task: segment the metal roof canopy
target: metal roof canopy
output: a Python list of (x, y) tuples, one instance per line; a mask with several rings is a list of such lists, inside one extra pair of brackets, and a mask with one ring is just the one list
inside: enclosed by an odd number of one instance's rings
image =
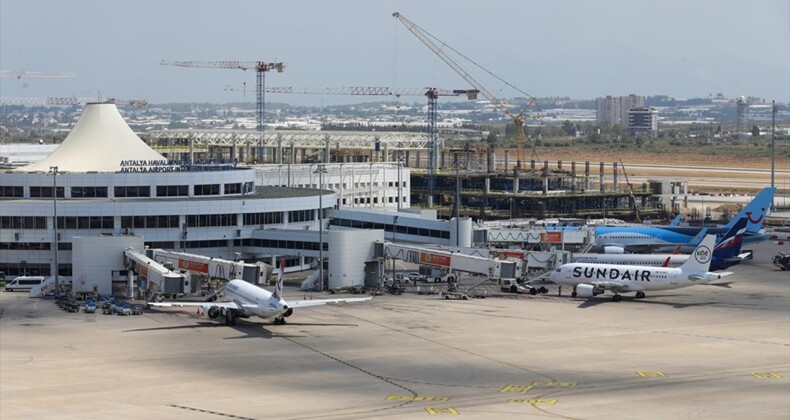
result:
[(366, 150), (375, 149), (375, 143), (379, 142), (382, 149), (386, 148), (391, 151), (396, 150), (420, 150), (429, 148), (430, 137), (425, 133), (405, 132), (317, 131), (293, 130), (277, 130), (261, 132), (248, 130), (213, 130), (178, 129), (174, 130), (162, 130), (139, 134), (143, 137), (160, 140), (191, 140), (194, 145), (204, 145), (221, 146), (246, 145), (272, 147), (292, 146), (296, 148), (316, 149), (326, 147), (328, 141), (330, 147), (335, 147), (341, 149), (361, 149)]

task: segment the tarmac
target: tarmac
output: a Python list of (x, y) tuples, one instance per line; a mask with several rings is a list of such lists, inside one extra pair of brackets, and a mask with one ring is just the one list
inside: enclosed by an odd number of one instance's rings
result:
[[(515, 295), (466, 300), (444, 300), (435, 295), (381, 295), (366, 303), (321, 306), (296, 311), (282, 327), (260, 319), (243, 320), (230, 328), (183, 309), (147, 310), (140, 317), (64, 312), (50, 299), (31, 299), (24, 293), (0, 292), (0, 419), (173, 419), (346, 419), (462, 417), (471, 419), (548, 418), (575, 419), (666, 419), (670, 418), (755, 419), (790, 419), (790, 273), (779, 270), (769, 262), (777, 251), (790, 252), (790, 243), (768, 242), (754, 246), (755, 259), (729, 269), (736, 273), (712, 284), (651, 294), (635, 301), (632, 293), (616, 304), (608, 293), (586, 301), (558, 295), (554, 284), (544, 296)], [(284, 296), (301, 300), (303, 293), (290, 288)]]

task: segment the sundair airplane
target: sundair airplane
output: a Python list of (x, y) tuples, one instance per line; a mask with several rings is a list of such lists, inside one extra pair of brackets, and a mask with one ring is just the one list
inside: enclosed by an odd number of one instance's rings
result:
[(622, 298), (620, 293), (635, 292), (638, 299), (645, 297), (645, 291), (677, 289), (704, 283), (732, 274), (728, 272), (715, 273), (708, 271), (712, 258), (712, 251), (716, 242), (715, 235), (707, 235), (686, 261), (679, 268), (647, 267), (636, 265), (624, 265), (573, 263), (562, 265), (549, 275), (551, 281), (561, 285), (573, 285), (572, 297), (592, 297), (603, 293), (608, 289), (614, 293), (613, 300), (619, 302)]
[(282, 262), (274, 293), (242, 280), (232, 280), (224, 287), (224, 300), (219, 302), (151, 302), (147, 305), (158, 307), (202, 307), (205, 314), (212, 319), (221, 318), (228, 325), (235, 325), (237, 318), (248, 318), (253, 315), (265, 319), (274, 318), (274, 325), (282, 325), (286, 323), (285, 318), (292, 315), (294, 308), (301, 308), (341, 302), (358, 302), (370, 300), (372, 296), (364, 298), (344, 298), (286, 301), (282, 298), (284, 265)]

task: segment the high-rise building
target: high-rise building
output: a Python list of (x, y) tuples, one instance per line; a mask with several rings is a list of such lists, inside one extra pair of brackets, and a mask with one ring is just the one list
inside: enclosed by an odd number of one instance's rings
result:
[(597, 123), (600, 124), (606, 122), (623, 126), (627, 126), (629, 115), (628, 113), (631, 109), (644, 107), (644, 97), (633, 94), (627, 96), (615, 97), (609, 96), (598, 98), (597, 103)]
[(737, 114), (736, 125), (736, 137), (739, 139), (743, 138), (743, 134), (749, 129), (747, 125), (748, 121), (748, 104), (744, 96), (740, 96), (736, 101), (736, 110)]
[(658, 129), (657, 118), (657, 112), (654, 108), (642, 107), (632, 108), (628, 113), (628, 127), (632, 135), (637, 135), (642, 133), (647, 134), (650, 138), (655, 138)]

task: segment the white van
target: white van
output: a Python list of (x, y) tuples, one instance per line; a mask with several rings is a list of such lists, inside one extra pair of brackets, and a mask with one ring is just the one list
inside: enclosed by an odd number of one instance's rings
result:
[(33, 276), (20, 276), (6, 283), (5, 288), (6, 291), (12, 291), (21, 290), (28, 291), (35, 286), (39, 285), (44, 281), (45, 277)]

